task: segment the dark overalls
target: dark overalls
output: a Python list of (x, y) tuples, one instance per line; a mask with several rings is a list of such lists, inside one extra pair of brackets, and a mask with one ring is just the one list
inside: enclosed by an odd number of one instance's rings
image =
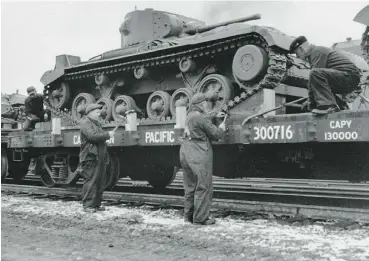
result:
[(23, 126), (23, 129), (28, 131), (34, 129), (35, 124), (38, 122), (42, 122), (44, 118), (43, 97), (43, 95), (37, 93), (35, 97), (31, 97), (31, 96), (27, 97), (25, 101), (25, 109), (26, 119)]
[(105, 186), (107, 159), (107, 151), (106, 142), (110, 137), (108, 133), (102, 129), (101, 123), (87, 116), (81, 124), (80, 129), (81, 146), (80, 151), (80, 161), (82, 169), (82, 173), (81, 174), (85, 179), (82, 191), (82, 200), (84, 208), (96, 208), (100, 207)]
[(213, 164), (213, 153), (211, 140), (219, 140), (222, 136), (223, 131), (212, 124), (210, 120), (206, 118), (200, 111), (192, 111), (187, 115), (186, 126), (189, 132), (189, 136), (185, 137), (180, 149), (180, 160), (183, 171), (183, 181), (185, 194), (184, 199), (184, 214), (186, 219), (195, 223), (203, 223), (209, 218), (212, 202), (213, 186), (212, 182)]
[(319, 108), (333, 106), (337, 104), (334, 94), (347, 94), (352, 92), (357, 89), (360, 81), (360, 71), (346, 56), (332, 49), (313, 45), (313, 46), (307, 58), (312, 67), (309, 77), (309, 84), (308, 88), (309, 92), (309, 98), (312, 108)]

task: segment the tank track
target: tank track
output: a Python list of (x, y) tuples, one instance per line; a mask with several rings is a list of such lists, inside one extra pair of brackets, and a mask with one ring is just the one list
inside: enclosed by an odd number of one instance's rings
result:
[[(192, 58), (212, 56), (218, 53), (241, 47), (247, 44), (253, 44), (263, 48), (268, 52), (269, 58), (269, 66), (267, 72), (259, 83), (251, 85), (244, 83), (238, 82), (240, 87), (245, 91), (227, 103), (221, 110), (226, 111), (234, 107), (241, 102), (247, 99), (264, 88), (274, 89), (282, 81), (288, 77), (292, 77), (302, 83), (306, 83), (306, 79), (287, 71), (287, 58), (283, 51), (275, 47), (269, 47), (260, 34), (249, 34), (218, 42), (189, 50), (169, 54), (161, 56), (132, 61), (96, 68), (74, 72), (67, 73), (64, 77), (65, 81), (77, 80), (101, 74), (107, 75), (118, 72), (132, 71), (137, 68), (144, 66), (146, 68), (167, 64), (173, 64), (177, 65), (182, 58)], [(49, 101), (45, 97), (45, 105), (56, 115), (63, 118), (65, 123), (70, 126), (77, 126), (79, 123), (73, 119), (70, 112), (63, 111), (51, 105)], [(44, 93), (47, 97), (47, 86), (44, 86)]]
[(369, 26), (367, 26), (365, 31), (362, 36), (361, 48), (362, 50), (365, 61), (369, 64)]

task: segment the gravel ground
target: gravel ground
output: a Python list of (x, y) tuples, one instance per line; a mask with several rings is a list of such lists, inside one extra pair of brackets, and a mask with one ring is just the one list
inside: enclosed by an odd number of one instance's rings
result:
[(91, 214), (83, 213), (80, 202), (44, 199), (2, 194), (1, 203), (1, 218), (2, 232), (1, 248), (2, 260), (52, 261), (57, 260), (162, 260), (254, 260), (260, 261), (271, 260), (275, 261), (284, 260), (298, 261), (309, 260), (329, 261), (338, 260), (369, 260), (369, 226), (353, 226), (349, 229), (328, 223), (316, 223), (312, 225), (293, 225), (275, 220), (244, 220), (240, 217), (231, 216), (217, 219), (217, 224), (213, 226), (197, 226), (184, 224), (180, 211), (168, 209), (156, 210), (151, 207), (107, 206), (107, 211)]

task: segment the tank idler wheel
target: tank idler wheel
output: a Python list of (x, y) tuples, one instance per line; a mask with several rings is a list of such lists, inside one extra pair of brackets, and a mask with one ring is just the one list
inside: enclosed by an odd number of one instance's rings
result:
[(108, 154), (108, 165), (107, 163), (105, 190), (112, 190), (115, 186), (119, 180), (120, 178), (121, 171), (120, 166), (120, 160), (118, 155), (114, 154), (110, 154), (109, 156)]
[(233, 86), (230, 80), (226, 77), (222, 75), (218, 74), (211, 74), (207, 76), (199, 83), (198, 92), (204, 93), (208, 100), (209, 112), (213, 112), (218, 111), (226, 104), (227, 104), (229, 100), (233, 98)]
[(102, 112), (103, 114), (103, 111), (106, 115), (105, 120), (106, 121), (108, 122), (112, 120), (112, 115), (113, 101), (109, 98), (103, 97), (105, 98), (101, 98), (95, 103), (103, 105)]
[(3, 184), (5, 180), (8, 173), (8, 159), (7, 155), (5, 151), (2, 151), (1, 154), (1, 181)]
[(134, 110), (138, 113), (142, 113), (140, 109), (137, 106), (133, 98), (129, 96), (123, 95), (121, 95), (117, 97), (113, 103), (112, 108), (112, 118), (116, 121), (124, 119), (125, 115), (126, 112), (130, 110)]
[(134, 77), (138, 80), (142, 80), (148, 77), (149, 73), (148, 69), (147, 69), (143, 67), (139, 67), (139, 68), (134, 69)]
[(74, 120), (78, 121), (82, 119), (85, 114), (85, 111), (88, 105), (94, 103), (95, 103), (95, 99), (92, 94), (86, 93), (79, 93), (75, 98), (72, 105), (72, 116)]
[(46, 92), (48, 93), (44, 93), (52, 106), (58, 109), (61, 109), (67, 107), (71, 97), (71, 91), (69, 85), (66, 83), (62, 82), (60, 84), (47, 89)]
[(178, 168), (173, 166), (155, 166), (153, 170), (150, 172), (149, 177), (148, 183), (153, 187), (157, 189), (163, 189), (170, 185), (173, 181), (175, 178), (178, 171)]
[(257, 46), (253, 45), (246, 45), (239, 48), (234, 56), (232, 64), (232, 69), (233, 73), (238, 80), (242, 81), (246, 81), (246, 82), (255, 80), (266, 72), (269, 64), (268, 54), (265, 50)]
[(179, 64), (179, 68), (181, 72), (185, 73), (194, 71), (196, 68), (196, 64), (192, 59), (184, 58), (180, 60)]
[(168, 116), (170, 111), (170, 96), (167, 92), (161, 91), (156, 91), (150, 95), (148, 99), (146, 109), (147, 107), (147, 113), (149, 118), (155, 120), (159, 120), (164, 117)]
[(180, 100), (181, 100), (186, 104), (187, 110), (189, 107), (190, 99), (191, 99), (193, 95), (193, 91), (191, 89), (187, 88), (179, 88), (181, 89), (177, 89), (172, 95), (170, 101), (170, 111), (173, 116), (177, 115), (176, 114), (176, 102)]

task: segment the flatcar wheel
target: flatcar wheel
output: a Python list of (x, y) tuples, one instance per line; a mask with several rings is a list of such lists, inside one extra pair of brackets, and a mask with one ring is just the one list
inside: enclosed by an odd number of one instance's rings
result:
[(105, 121), (110, 122), (112, 118), (112, 114), (113, 102), (110, 98), (105, 98), (107, 97), (99, 99), (99, 100), (95, 103), (100, 104), (103, 106), (102, 111), (105, 111), (106, 114)]
[(29, 160), (24, 161), (26, 162), (19, 162), (11, 163), (9, 167), (9, 177), (11, 177), (15, 182), (19, 182), (22, 181), (27, 174), (29, 165)]
[(148, 182), (151, 186), (157, 189), (162, 189), (166, 187), (172, 183), (175, 178), (178, 171), (178, 168), (171, 166), (155, 166), (151, 173), (150, 174)]
[(112, 108), (112, 119), (113, 117), (114, 121), (121, 120), (125, 117), (125, 113), (130, 110), (134, 110), (138, 112), (140, 112), (140, 111), (136, 105), (136, 104), (132, 97), (124, 95), (117, 96), (113, 103)]
[(3, 184), (5, 180), (8, 173), (8, 158), (5, 151), (2, 151), (1, 156), (1, 181)]
[(91, 94), (87, 93), (79, 93), (75, 98), (72, 105), (72, 115), (73, 119), (77, 121), (81, 120), (83, 116), (85, 113), (86, 107), (90, 104), (95, 103), (95, 99)]
[(216, 74), (212, 74), (207, 76), (199, 83), (198, 92), (205, 94), (209, 101), (209, 108), (210, 112), (219, 111), (229, 100), (233, 98), (233, 86), (230, 80), (226, 77), (222, 75)]
[(175, 115), (176, 111), (176, 102), (180, 100), (184, 100), (182, 101), (188, 106), (186, 106), (188, 110), (190, 99), (192, 98), (193, 94), (192, 90), (188, 88), (181, 88), (179, 89), (178, 89), (172, 94), (170, 102), (170, 111), (172, 115)]
[(50, 188), (55, 186), (56, 184), (56, 182), (52, 178), (48, 172), (47, 170), (43, 170), (40, 175), (40, 179), (43, 184), (48, 187), (50, 187)]
[(120, 178), (120, 160), (118, 155), (112, 154), (109, 156), (108, 157), (108, 161), (106, 175), (106, 183), (105, 190), (109, 190), (113, 189), (119, 180)]
[(49, 89), (49, 93), (47, 94), (50, 104), (54, 107), (58, 109), (60, 109), (65, 108), (68, 104), (70, 100), (71, 96), (71, 91), (69, 85), (63, 82), (56, 86), (55, 87), (53, 86)]
[(154, 120), (158, 120), (169, 115), (170, 107), (170, 96), (167, 92), (161, 91), (154, 91), (156, 92), (152, 93), (148, 99), (146, 109), (147, 107), (147, 113), (149, 118)]

